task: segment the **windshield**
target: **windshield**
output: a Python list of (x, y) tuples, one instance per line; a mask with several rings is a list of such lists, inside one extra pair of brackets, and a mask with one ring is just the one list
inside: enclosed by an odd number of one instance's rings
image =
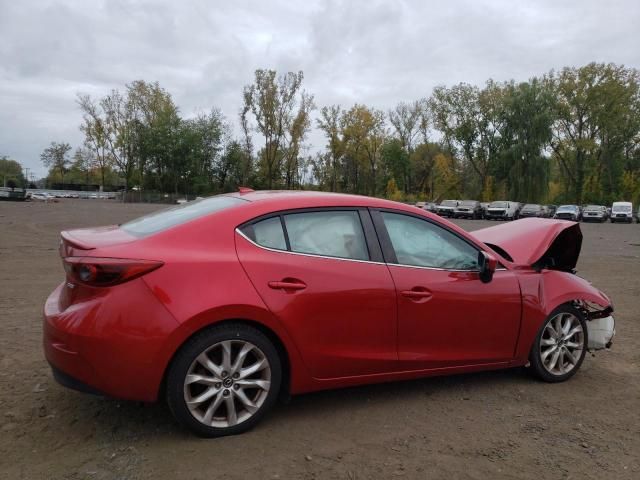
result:
[(615, 212), (624, 212), (626, 213), (631, 212), (632, 208), (631, 205), (614, 205), (612, 209)]
[(587, 205), (585, 208), (585, 210), (601, 210), (602, 208), (602, 206), (594, 205)]
[(165, 209), (143, 216), (121, 225), (120, 228), (126, 232), (137, 237), (144, 237), (209, 214), (218, 211), (237, 205), (244, 203), (246, 201), (239, 198), (226, 196), (214, 196), (197, 200), (173, 207)]
[(450, 207), (456, 207), (458, 202), (455, 200), (446, 200), (441, 203), (441, 206)]
[(489, 208), (507, 208), (508, 206), (508, 202), (502, 201), (495, 201), (497, 202), (492, 202), (489, 206)]
[(576, 206), (572, 205), (561, 205), (557, 210), (558, 212), (565, 211), (574, 211), (578, 208)]
[(472, 201), (466, 200), (468, 201), (462, 201), (460, 204), (460, 206), (470, 207), (474, 207), (476, 205), (476, 201)]
[(526, 204), (523, 208), (523, 210), (537, 210), (541, 209), (541, 206), (537, 204)]

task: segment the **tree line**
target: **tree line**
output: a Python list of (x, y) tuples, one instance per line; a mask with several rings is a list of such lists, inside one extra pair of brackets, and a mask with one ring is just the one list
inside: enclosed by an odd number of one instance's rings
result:
[[(184, 119), (169, 92), (156, 83), (136, 81), (97, 99), (79, 93), (77, 101), (83, 116), (84, 144), (72, 154), (70, 144), (53, 142), (42, 154), (42, 161), (50, 170), (49, 181), (107, 184), (152, 191), (202, 195), (234, 190), (241, 184), (255, 188), (315, 189), (380, 196), (407, 201), (451, 198), (508, 199), (529, 202), (609, 203), (617, 199), (640, 200), (640, 73), (623, 65), (591, 63), (582, 67), (569, 67), (521, 82), (488, 80), (482, 87), (466, 84), (436, 87), (429, 97), (399, 103), (388, 111), (362, 104), (317, 106), (314, 96), (303, 88), (304, 72), (290, 72), (280, 75), (272, 70), (256, 70), (252, 83), (243, 87), (236, 134), (219, 108)], [(309, 145), (309, 135), (313, 129), (322, 134), (326, 142), (322, 148)]]

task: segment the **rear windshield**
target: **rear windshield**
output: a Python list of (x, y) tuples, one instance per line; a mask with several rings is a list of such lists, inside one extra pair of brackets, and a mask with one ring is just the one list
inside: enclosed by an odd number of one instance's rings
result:
[(587, 205), (585, 208), (585, 210), (601, 210), (603, 208), (602, 206), (594, 205)]
[(239, 198), (226, 196), (215, 196), (197, 200), (173, 207), (165, 209), (143, 216), (121, 225), (120, 228), (126, 232), (137, 237), (143, 237), (166, 230), (170, 228), (209, 214), (244, 203), (246, 201)]

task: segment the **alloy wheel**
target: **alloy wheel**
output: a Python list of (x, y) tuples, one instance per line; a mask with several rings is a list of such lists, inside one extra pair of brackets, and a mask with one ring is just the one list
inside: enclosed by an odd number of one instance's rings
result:
[(585, 337), (583, 328), (579, 318), (571, 313), (563, 312), (557, 314), (548, 321), (544, 328), (540, 342), (540, 357), (542, 364), (546, 371), (553, 375), (559, 376), (565, 375), (573, 370), (580, 362), (584, 345)]
[(195, 358), (188, 370), (184, 380), (184, 399), (189, 411), (194, 418), (206, 426), (220, 428), (232, 427), (249, 419), (261, 408), (268, 396), (271, 386), (271, 367), (265, 354), (255, 344), (242, 340), (226, 340), (215, 344), (204, 351)]

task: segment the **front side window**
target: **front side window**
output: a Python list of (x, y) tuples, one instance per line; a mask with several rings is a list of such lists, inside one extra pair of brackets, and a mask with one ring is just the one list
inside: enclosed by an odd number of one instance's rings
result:
[(295, 213), (284, 215), (284, 220), (290, 244), (291, 251), (296, 252), (360, 260), (368, 260), (369, 256), (365, 238), (358, 211), (318, 211), (314, 212)]
[(413, 266), (460, 270), (478, 270), (478, 252), (476, 248), (454, 234), (437, 225), (430, 222), (406, 215), (386, 212), (381, 213), (399, 264)]

